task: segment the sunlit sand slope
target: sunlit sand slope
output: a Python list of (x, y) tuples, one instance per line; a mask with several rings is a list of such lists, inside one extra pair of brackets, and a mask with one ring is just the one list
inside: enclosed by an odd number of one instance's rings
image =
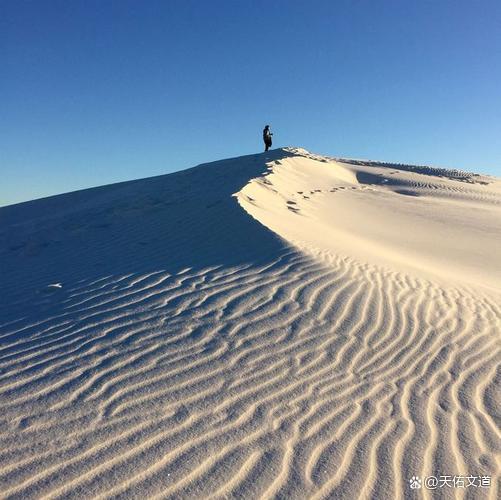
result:
[(471, 475), (491, 478), (491, 487), (442, 488), (443, 498), (497, 498), (500, 450), (500, 373), (499, 180), (458, 172), (327, 159), (294, 148), (211, 163), (176, 174), (78, 192), (0, 209), (0, 255), (3, 298), (0, 320), (0, 497), (5, 498), (334, 498), (431, 498), (430, 491), (409, 489), (412, 476)]
[(469, 283), (497, 290), (501, 289), (501, 182), (494, 178), (450, 170), (349, 160), (331, 160), (299, 150), (291, 150), (297, 153), (295, 157), (271, 162), (268, 174), (252, 181), (240, 192), (239, 199), (243, 207), (257, 219), (280, 235), (302, 247), (327, 251), (340, 255), (355, 256), (361, 260), (426, 277), (441, 277), (459, 283)]

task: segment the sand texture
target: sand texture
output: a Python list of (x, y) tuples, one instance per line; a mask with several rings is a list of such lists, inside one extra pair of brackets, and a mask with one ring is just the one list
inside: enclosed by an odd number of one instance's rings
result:
[[(501, 451), (501, 180), (455, 170), (321, 157), (296, 147), (206, 164), (173, 174), (101, 187), (0, 208), (0, 498), (139, 498), (345, 499), (498, 498)], [(410, 489), (410, 478), (448, 475), (490, 477), (490, 487)]]

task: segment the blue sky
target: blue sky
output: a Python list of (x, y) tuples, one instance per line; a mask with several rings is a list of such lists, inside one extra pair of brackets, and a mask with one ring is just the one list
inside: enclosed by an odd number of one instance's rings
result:
[(354, 0), (338, 1), (254, 0), (76, 1), (72, 0), (48, 1), (0, 0), (0, 205), (7, 204), (77, 189), (171, 172), (209, 161), (262, 151), (261, 130), (269, 122), (274, 132), (274, 147), (293, 145), (329, 155), (455, 167), (501, 175), (501, 2), (494, 0), (477, 1), (467, 0)]

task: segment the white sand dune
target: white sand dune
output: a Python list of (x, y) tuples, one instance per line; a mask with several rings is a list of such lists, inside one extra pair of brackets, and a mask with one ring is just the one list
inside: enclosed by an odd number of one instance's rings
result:
[[(320, 157), (301, 149), (289, 148), (204, 165), (174, 174), (66, 194), (0, 209), (1, 312), (0, 317), (0, 498), (347, 498), (498, 498), (501, 450), (500, 345), (501, 317), (501, 182), (495, 178), (449, 170)], [(467, 488), (410, 489), (411, 476), (475, 476)]]

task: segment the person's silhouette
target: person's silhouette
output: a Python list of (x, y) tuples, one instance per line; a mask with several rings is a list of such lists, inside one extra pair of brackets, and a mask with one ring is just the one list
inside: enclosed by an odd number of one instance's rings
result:
[(269, 151), (268, 150), (272, 145), (272, 137), (273, 133), (271, 132), (270, 127), (269, 125), (266, 125), (263, 131), (263, 138), (265, 145), (265, 151)]

